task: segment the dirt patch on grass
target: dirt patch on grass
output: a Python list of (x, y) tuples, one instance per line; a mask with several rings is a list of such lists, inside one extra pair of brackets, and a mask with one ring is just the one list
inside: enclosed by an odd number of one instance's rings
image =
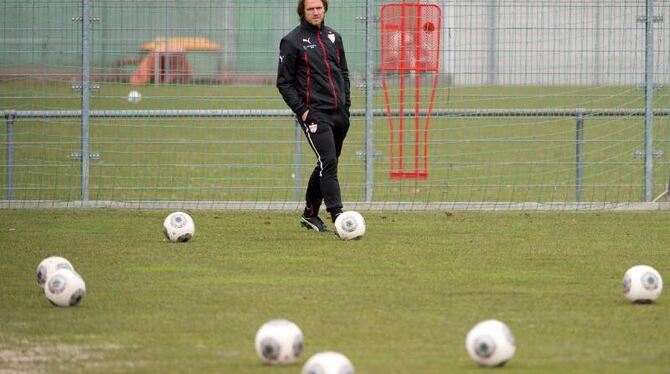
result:
[(9, 341), (5, 339), (0, 339), (0, 374), (27, 373), (45, 373), (76, 368), (84, 371), (88, 368), (101, 368), (107, 365), (105, 357), (109, 352), (118, 350), (122, 347), (110, 344), (104, 345), (80, 345), (57, 342), (33, 342), (26, 340)]

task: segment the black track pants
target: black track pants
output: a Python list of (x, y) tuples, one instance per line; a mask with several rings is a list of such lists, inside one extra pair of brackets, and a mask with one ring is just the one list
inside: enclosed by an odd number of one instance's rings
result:
[(317, 163), (310, 177), (305, 196), (308, 210), (314, 215), (318, 214), (318, 210), (323, 200), (328, 212), (338, 211), (343, 208), (338, 177), (338, 159), (341, 153), (343, 142), (347, 134), (350, 124), (348, 115), (343, 108), (335, 111), (324, 111), (310, 110), (306, 122), (301, 124), (308, 141), (317, 158)]

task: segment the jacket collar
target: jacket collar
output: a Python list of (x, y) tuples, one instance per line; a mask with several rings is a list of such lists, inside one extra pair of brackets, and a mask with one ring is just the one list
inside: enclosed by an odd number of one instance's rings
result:
[(306, 29), (314, 32), (318, 32), (324, 30), (325, 28), (325, 20), (322, 22), (321, 27), (320, 29), (314, 26), (308, 22), (303, 18), (301, 18), (300, 23), (302, 27)]

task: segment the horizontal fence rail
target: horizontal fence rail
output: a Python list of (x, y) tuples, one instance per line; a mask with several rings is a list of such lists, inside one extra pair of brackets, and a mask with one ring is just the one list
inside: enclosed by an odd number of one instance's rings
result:
[[(646, 111), (639, 109), (558, 109), (546, 108), (548, 109), (442, 109), (430, 111), (433, 117), (576, 117), (580, 115), (592, 117), (619, 117), (646, 116)], [(194, 110), (91, 110), (88, 115), (97, 118), (163, 118), (204, 117), (227, 118), (258, 117), (295, 117), (294, 113), (288, 110), (204, 110), (192, 109)], [(5, 120), (23, 118), (81, 118), (81, 110), (44, 111), (4, 110)], [(670, 116), (670, 108), (664, 109), (655, 109), (652, 114), (657, 117)], [(351, 110), (351, 117), (366, 117), (366, 112), (361, 110)], [(374, 117), (383, 117), (388, 115), (388, 111), (382, 110), (372, 111)], [(403, 115), (408, 118), (417, 116), (417, 111), (405, 111)], [(390, 111), (391, 116), (400, 116), (400, 111)], [(419, 110), (418, 115), (424, 116), (429, 113), (424, 110)]]

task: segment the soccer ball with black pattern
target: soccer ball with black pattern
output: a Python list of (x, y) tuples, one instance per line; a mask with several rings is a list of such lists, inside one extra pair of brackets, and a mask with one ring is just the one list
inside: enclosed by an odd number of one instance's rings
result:
[(293, 363), (297, 361), (303, 349), (303, 335), (301, 329), (294, 323), (285, 319), (276, 319), (264, 323), (259, 329), (255, 337), (255, 349), (258, 356), (266, 363), (274, 365), (283, 365)]
[(163, 233), (168, 240), (172, 242), (186, 242), (191, 240), (195, 233), (195, 225), (193, 219), (189, 214), (182, 212), (174, 212), (167, 216), (163, 223)]
[(347, 357), (340, 353), (331, 351), (324, 352), (321, 352), (314, 355), (306, 362), (302, 369), (301, 374), (355, 374), (355, 370), (351, 362)]
[(662, 291), (663, 283), (661, 276), (653, 267), (645, 265), (637, 265), (627, 270), (625, 274), (623, 280), (624, 296), (630, 301), (636, 303), (651, 303), (659, 297)]
[(53, 305), (64, 307), (76, 306), (82, 301), (86, 293), (86, 287), (83, 278), (77, 273), (68, 269), (60, 269), (55, 272), (48, 278), (44, 288), (45, 295)]
[(66, 259), (62, 257), (58, 256), (51, 256), (42, 260), (38, 265), (36, 272), (36, 276), (37, 284), (43, 289), (49, 276), (55, 272), (60, 269), (66, 269), (74, 271), (74, 268), (70, 262)]
[(491, 367), (502, 366), (511, 359), (515, 352), (516, 346), (514, 337), (509, 327), (505, 323), (492, 319), (477, 323), (468, 333), (466, 339), (466, 349), (471, 359), (479, 365)]
[(361, 239), (364, 235), (366, 231), (366, 224), (364, 219), (361, 214), (355, 211), (347, 211), (338, 215), (334, 223), (337, 234), (340, 238), (344, 240)]

